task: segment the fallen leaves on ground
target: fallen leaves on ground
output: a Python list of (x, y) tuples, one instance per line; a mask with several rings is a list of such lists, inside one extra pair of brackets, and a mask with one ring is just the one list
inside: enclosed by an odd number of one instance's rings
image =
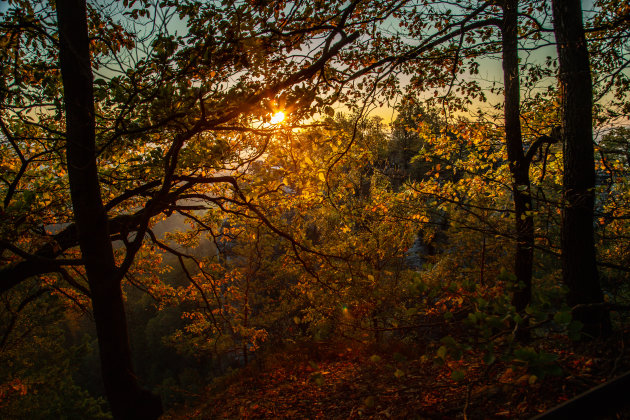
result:
[(592, 343), (576, 349), (569, 341), (556, 341), (546, 349), (559, 355), (563, 374), (558, 377), (539, 378), (520, 367), (498, 362), (488, 366), (471, 354), (464, 361), (450, 361), (441, 365), (412, 348), (399, 344), (378, 347), (353, 343), (315, 343), (291, 346), (270, 354), (232, 375), (220, 384), (209, 388), (205, 397), (188, 407), (177, 409), (166, 415), (164, 419), (232, 419), (291, 418), (334, 419), (389, 418), (445, 419), (530, 418), (630, 368), (630, 355), (616, 338), (606, 342)]

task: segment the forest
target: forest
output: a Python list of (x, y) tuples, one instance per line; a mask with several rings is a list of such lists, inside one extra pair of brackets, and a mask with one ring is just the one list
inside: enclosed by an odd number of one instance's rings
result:
[(322, 418), (479, 419), (498, 418), (630, 418), (630, 374), (630, 4), (624, 0), (268, 0), (6, 0), (0, 8), (0, 419), (109, 419)]

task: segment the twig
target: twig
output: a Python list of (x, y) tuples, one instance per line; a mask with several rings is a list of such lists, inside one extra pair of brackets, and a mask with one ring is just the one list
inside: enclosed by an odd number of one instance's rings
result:
[(472, 389), (472, 385), (470, 382), (467, 386), (467, 391), (465, 403), (463, 410), (463, 414), (464, 420), (468, 420), (467, 410), (468, 410), (470, 399)]

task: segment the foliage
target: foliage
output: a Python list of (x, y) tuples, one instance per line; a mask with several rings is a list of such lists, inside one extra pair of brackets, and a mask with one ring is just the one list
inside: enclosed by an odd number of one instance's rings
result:
[(81, 386), (77, 383), (78, 369), (85, 357), (94, 351), (89, 342), (83, 339), (74, 345), (69, 337), (74, 319), (80, 315), (65, 307), (59, 297), (52, 296), (23, 303), (35, 291), (21, 288), (4, 297), (1, 315), (4, 325), (0, 355), (1, 368), (0, 373), (0, 415), (7, 419), (32, 418), (43, 419), (50, 418), (81, 419), (87, 416), (96, 419), (106, 419), (111, 418), (105, 409), (103, 399), (92, 396)]
[[(135, 367), (140, 378), (170, 406), (199, 395), (208, 381), (285, 347), (305, 345), (311, 351), (332, 342), (371, 344), (403, 343), (417, 351), (412, 360), (395, 350), (360, 362), (384, 365), (392, 381), (407, 382), (413, 362), (442, 382), (473, 385), (497, 368), (493, 381), (515, 385), (526, 375), (529, 386), (564, 375), (561, 351), (544, 343), (550, 339), (580, 340), (583, 327), (564, 302), (567, 288), (561, 284), (562, 144), (550, 140), (561, 121), (556, 59), (521, 56), (523, 98), (520, 111), (523, 151), (528, 156), (531, 206), (521, 215), (534, 221), (533, 299), (523, 312), (515, 310), (510, 298), (520, 287), (512, 270), (516, 240), (513, 180), (500, 104), (491, 105), (505, 90), (479, 76), (489, 60), (500, 55), (499, 21), (504, 11), (499, 3), (392, 1), (216, 2), (130, 1), (89, 5), (90, 50), (93, 70), (98, 178), (126, 303)], [(78, 243), (68, 178), (65, 125), (54, 1), (11, 1), (0, 14), (0, 169), (0, 284), (3, 326), (0, 413), (5, 417), (107, 418), (96, 381), (78, 370), (97, 370), (90, 318), (92, 295)], [(616, 0), (597, 1), (587, 23), (596, 85), (596, 121), (602, 134), (597, 138), (596, 239), (606, 305), (622, 307), (629, 302), (629, 130), (619, 122), (628, 115), (627, 38), (628, 7)], [(519, 31), (522, 48), (535, 50), (547, 44), (548, 2), (536, 1), (521, 5)], [(308, 383), (329, 390), (328, 375), (310, 352), (304, 366)], [(370, 108), (388, 105), (394, 110), (393, 122), (369, 115)], [(379, 401), (369, 392), (361, 395), (361, 413), (372, 413)], [(620, 330), (628, 324), (622, 311), (613, 318)], [(287, 119), (272, 123), (271, 115), (282, 110)], [(85, 342), (67, 337), (89, 335)]]

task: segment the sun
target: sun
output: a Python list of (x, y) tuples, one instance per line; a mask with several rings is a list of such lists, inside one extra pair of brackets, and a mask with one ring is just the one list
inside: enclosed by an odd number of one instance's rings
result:
[(285, 117), (285, 116), (284, 112), (280, 111), (279, 111), (272, 116), (270, 120), (270, 124), (275, 125), (279, 124), (284, 121)]

